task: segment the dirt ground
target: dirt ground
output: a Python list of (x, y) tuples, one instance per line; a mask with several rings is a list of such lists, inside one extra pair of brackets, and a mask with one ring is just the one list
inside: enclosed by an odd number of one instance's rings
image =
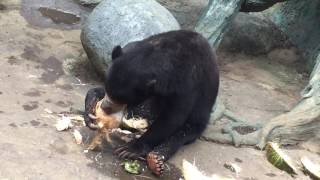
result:
[[(83, 109), (84, 99), (85, 94), (88, 89), (99, 85), (98, 79), (92, 72), (92, 68), (88, 63), (80, 41), (80, 23), (86, 16), (90, 10), (79, 6), (72, 1), (68, 1), (71, 10), (75, 15), (67, 15), (69, 21), (58, 19), (53, 20), (45, 16), (52, 16), (48, 12), (44, 14), (38, 11), (39, 6), (52, 7), (63, 6), (62, 1), (53, 1), (49, 0), (42, 4), (38, 1), (0, 0), (0, 96), (0, 179), (113, 179), (157, 179), (146, 170), (141, 176), (131, 176), (123, 172), (121, 165), (121, 161), (112, 156), (112, 151), (110, 147), (105, 148), (102, 152), (84, 152), (85, 145), (77, 145), (74, 141), (71, 131), (57, 132), (54, 126), (59, 113), (66, 113), (73, 109)], [(266, 56), (252, 57), (241, 54), (232, 54), (220, 51), (219, 56), (221, 75), (221, 93), (227, 107), (240, 116), (254, 122), (265, 122), (271, 117), (289, 110), (298, 101), (299, 93), (306, 83), (306, 77), (298, 70), (301, 65), (285, 66)], [(291, 176), (275, 168), (267, 162), (263, 152), (247, 147), (239, 148), (199, 140), (183, 148), (169, 161), (180, 168), (183, 158), (195, 163), (206, 175), (216, 174), (243, 180), (254, 180), (293, 179)], [(233, 162), (242, 168), (241, 172), (237, 174), (224, 167), (225, 162)], [(93, 133), (85, 128), (81, 128), (85, 137)], [(170, 176), (162, 179), (179, 179), (171, 173)], [(297, 179), (307, 179), (304, 175)], [(50, 109), (54, 114), (47, 113)], [(289, 150), (295, 152), (299, 150)]]

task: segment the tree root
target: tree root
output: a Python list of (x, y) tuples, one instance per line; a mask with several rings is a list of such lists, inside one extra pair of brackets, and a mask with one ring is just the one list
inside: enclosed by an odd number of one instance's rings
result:
[[(216, 106), (214, 112), (212, 115), (212, 119), (211, 123), (203, 134), (202, 139), (207, 141), (211, 141), (226, 144), (232, 144), (238, 147), (242, 145), (253, 145), (257, 144), (258, 140), (258, 134), (259, 130), (263, 126), (259, 124), (250, 124), (245, 120), (239, 117), (224, 107), (224, 106), (219, 100)], [(216, 122), (223, 117), (225, 117), (231, 121), (228, 124), (224, 126), (222, 130), (215, 127)], [(219, 119), (213, 119), (217, 117)]]
[(278, 116), (270, 120), (270, 122), (265, 125), (262, 130), (259, 136), (260, 136), (259, 142), (257, 145), (258, 148), (262, 149), (265, 145), (267, 141), (274, 141), (280, 144), (285, 145), (293, 145), (298, 143), (302, 141), (305, 141), (311, 138), (316, 136), (319, 132), (320, 126), (320, 106), (309, 107), (308, 109), (305, 109), (306, 104), (298, 106), (304, 109), (294, 109), (288, 113)]

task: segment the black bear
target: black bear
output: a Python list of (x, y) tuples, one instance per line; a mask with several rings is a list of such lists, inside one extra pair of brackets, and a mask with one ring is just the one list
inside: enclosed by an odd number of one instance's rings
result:
[(105, 93), (110, 98), (103, 101), (103, 108), (107, 111), (111, 112), (114, 106), (125, 105), (132, 107), (139, 105), (147, 100), (151, 101), (150, 105), (155, 118), (148, 130), (140, 138), (135, 141), (120, 147), (115, 150), (115, 154), (122, 158), (130, 158), (134, 159), (143, 158), (147, 158), (149, 166), (155, 174), (161, 174), (163, 169), (163, 162), (169, 158), (183, 145), (192, 142), (198, 138), (204, 130), (209, 120), (211, 111), (217, 96), (219, 85), (219, 74), (215, 55), (214, 51), (205, 38), (195, 32), (184, 30), (179, 30), (159, 34), (152, 36), (141, 41), (137, 41), (129, 44), (123, 48), (119, 46), (115, 47), (112, 53), (112, 63), (107, 72), (105, 79), (105, 89), (99, 88), (93, 89), (88, 92), (86, 99), (86, 112), (85, 116), (86, 122), (89, 127), (94, 123), (88, 116), (93, 105), (98, 99), (104, 98)]

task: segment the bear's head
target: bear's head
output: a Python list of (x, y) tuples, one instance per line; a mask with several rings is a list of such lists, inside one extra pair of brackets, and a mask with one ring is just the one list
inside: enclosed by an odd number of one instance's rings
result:
[(112, 63), (108, 70), (106, 74), (105, 81), (105, 90), (109, 100), (102, 104), (103, 108), (106, 108), (106, 106), (116, 106), (111, 104), (133, 105), (137, 105), (141, 103), (145, 100), (152, 95), (152, 90), (154, 85), (156, 81), (149, 69), (148, 71), (148, 65), (144, 62), (147, 62), (146, 58), (148, 58), (148, 47), (137, 47), (137, 50), (134, 49), (126, 52), (124, 52), (120, 46), (116, 46), (113, 50), (112, 55)]

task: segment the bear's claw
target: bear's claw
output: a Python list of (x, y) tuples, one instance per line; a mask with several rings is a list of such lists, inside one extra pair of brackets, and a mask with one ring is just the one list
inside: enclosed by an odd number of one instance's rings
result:
[(142, 152), (138, 153), (139, 151), (140, 150), (135, 150), (135, 149), (127, 145), (123, 146), (122, 146), (118, 148), (114, 151), (114, 154), (118, 156), (119, 158), (126, 159), (143, 160), (145, 160), (144, 156), (143, 158), (143, 154)]
[(149, 168), (154, 174), (158, 176), (162, 175), (163, 172), (165, 167), (164, 164), (164, 157), (158, 153), (153, 151), (149, 153), (148, 152), (147, 159), (147, 164)]

